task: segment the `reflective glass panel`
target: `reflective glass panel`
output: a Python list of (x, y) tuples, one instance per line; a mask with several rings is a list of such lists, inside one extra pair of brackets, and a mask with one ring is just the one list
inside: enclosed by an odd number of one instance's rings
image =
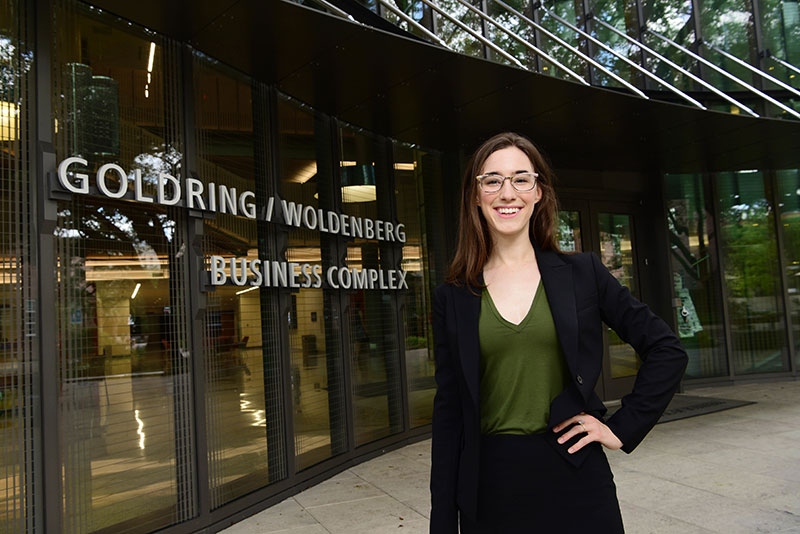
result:
[[(536, 70), (536, 54), (527, 46), (523, 42), (535, 43), (534, 27), (497, 3), (492, 1), (487, 3), (487, 12), (500, 26), (486, 22), (487, 38), (514, 57), (531, 70)], [(508, 0), (503, 3), (526, 16), (530, 17), (529, 1), (525, 0)], [(492, 50), (491, 57), (499, 61), (507, 62), (508, 61)]]
[[(354, 289), (348, 292), (347, 324), (350, 330), (351, 373), (356, 446), (403, 430), (397, 323), (397, 290), (379, 289), (377, 285), (372, 289)], [(356, 218), (394, 222), (391, 210), (393, 190), (390, 186), (388, 155), (383, 140), (344, 127), (340, 130), (341, 148), (340, 172), (342, 187), (342, 213)], [(394, 239), (379, 239), (376, 231), (375, 238), (355, 237), (348, 239), (346, 265), (353, 270), (371, 269), (388, 271), (395, 268), (391, 259), (396, 248)]]
[[(795, 0), (759, 0), (759, 8), (763, 45), (773, 55), (785, 61), (796, 67), (800, 68), (800, 4)], [(770, 74), (795, 87), (800, 87), (800, 73), (787, 67), (772, 59), (766, 57), (765, 64)]]
[[(209, 464), (212, 506), (216, 507), (286, 476), (286, 465), (280, 366), (280, 329), (277, 292), (272, 286), (250, 286), (255, 275), (250, 274), (247, 286), (237, 286), (231, 281), (207, 293), (203, 324), (207, 390), (206, 403)], [(255, 148), (265, 146), (266, 110), (266, 90), (257, 84), (254, 91), (249, 79), (229, 71), (197, 54), (193, 67), (198, 153), (198, 176), (206, 188), (225, 186), (242, 194), (253, 191), (252, 206), (261, 214), (265, 205), (268, 161), (265, 152)], [(218, 213), (203, 219), (203, 245), (205, 261), (210, 264), (210, 255), (221, 256), (226, 259), (270, 260), (276, 257), (270, 245), (273, 225), (262, 220), (252, 220), (239, 211), (238, 215)], [(261, 127), (254, 128), (254, 117)]]
[(484, 45), (468, 31), (451, 19), (457, 20), (474, 34), (482, 35), (482, 20), (479, 15), (472, 11), (457, 0), (440, 0), (435, 3), (449, 16), (445, 16), (438, 12), (434, 13), (435, 26), (437, 35), (454, 51), (477, 57), (484, 57)]
[(665, 176), (667, 215), (670, 245), (670, 264), (674, 283), (673, 294), (679, 302), (675, 307), (675, 322), (680, 339), (689, 357), (686, 378), (724, 376), (729, 372), (725, 352), (725, 337), (720, 286), (721, 275), (716, 248), (717, 242), (710, 197), (706, 194), (701, 174), (672, 174)]
[(579, 252), (583, 251), (580, 222), (580, 212), (576, 210), (559, 210), (558, 240), (559, 248), (565, 252)]
[[(0, 0), (0, 430), (0, 532), (15, 534), (40, 531), (42, 516), (40, 505), (41, 467), (38, 461), (40, 442), (40, 417), (39, 358), (36, 342), (39, 323), (37, 308), (40, 304), (36, 289), (39, 272), (36, 257), (34, 203), (35, 179), (31, 170), (36, 153), (29, 125), (34, 122), (34, 104), (28, 96), (33, 94), (34, 55), (29, 45), (34, 39), (26, 30), (30, 24), (29, 3), (12, 0)], [(49, 297), (43, 305), (50, 306)]]
[[(691, 47), (695, 41), (694, 22), (692, 16), (692, 0), (652, 0), (644, 3), (645, 20), (648, 28), (654, 31), (684, 47)], [(645, 44), (678, 65), (699, 76), (695, 61), (687, 54), (652, 35), (645, 33), (644, 38)], [(647, 56), (647, 66), (651, 71), (680, 89), (685, 90), (692, 90), (695, 84), (691, 79), (657, 58), (651, 54)]]
[(398, 221), (405, 225), (406, 242), (402, 247), (402, 260), (401, 267), (407, 274), (408, 289), (400, 294), (403, 302), (404, 324), (405, 363), (408, 383), (408, 397), (410, 426), (414, 427), (429, 423), (432, 419), (433, 398), (435, 393), (434, 368), (429, 304), (431, 300), (430, 289), (431, 285), (428, 249), (428, 238), (425, 222), (429, 208), (423, 190), (423, 181), (437, 181), (441, 180), (440, 158), (436, 155), (394, 143), (394, 173)]
[[(716, 52), (707, 45), (712, 45), (736, 57), (753, 65), (758, 65), (758, 53), (751, 0), (698, 0), (702, 35), (704, 42), (705, 57), (729, 73), (748, 83), (759, 85), (760, 80), (744, 67)], [(745, 90), (741, 85), (712, 70), (707, 70), (708, 81), (721, 90)]]
[(716, 177), (720, 206), (721, 248), (723, 259), (732, 351), (731, 357), (735, 374), (765, 373), (784, 370), (788, 361), (788, 352), (786, 344), (780, 273), (778, 267), (777, 245), (773, 207), (766, 197), (763, 175), (760, 171), (717, 173)]
[[(58, 203), (58, 218), (54, 234), (57, 290), (54, 303), (57, 313), (59, 390), (46, 393), (59, 395), (64, 531), (89, 533), (109, 528), (119, 532), (150, 532), (195, 516), (195, 502), (191, 361), (192, 353), (187, 333), (186, 244), (180, 210), (156, 204), (77, 194)], [(143, 194), (152, 198), (159, 172), (181, 179), (183, 142), (179, 135), (182, 103), (177, 85), (180, 48), (167, 40), (80, 3), (56, 3), (53, 44), (53, 131), (58, 161), (77, 154), (88, 160), (87, 173), (94, 186), (94, 172), (105, 163), (118, 163), (131, 181), (140, 174)], [(122, 177), (108, 178), (110, 190), (122, 186)]]
[(789, 301), (796, 368), (800, 367), (800, 170), (795, 169), (776, 170), (777, 191), (779, 196), (779, 220), (783, 235), (784, 255), (786, 268), (785, 273), (785, 279), (787, 284), (785, 296)]
[[(587, 40), (554, 18), (550, 13), (554, 14), (565, 20), (574, 26), (581, 27), (583, 11), (582, 3), (571, 0), (550, 0), (542, 4), (545, 9), (540, 10), (540, 23), (549, 33), (554, 35), (574, 48), (588, 56)], [(543, 32), (539, 32), (542, 48), (545, 52), (578, 75), (588, 80), (588, 70), (591, 66), (577, 54), (551, 36)], [(543, 60), (542, 72), (561, 78), (572, 78), (560, 68), (548, 61)]]
[[(600, 258), (602, 262), (616, 279), (623, 285), (629, 288), (634, 297), (638, 297), (638, 284), (634, 262), (632, 217), (626, 214), (598, 213), (598, 222), (600, 245)], [(611, 328), (607, 328), (611, 378), (617, 378), (635, 375), (640, 366), (640, 362), (633, 348), (622, 340)]]
[[(592, 11), (595, 17), (635, 39), (639, 39), (639, 22), (637, 14), (637, 2), (633, 0), (595, 0), (592, 4)], [(640, 64), (642, 57), (640, 49), (618, 34), (595, 22), (590, 22), (593, 36), (616, 52), (620, 56), (628, 58), (633, 63)], [(595, 51), (594, 58), (613, 72), (637, 86), (641, 86), (643, 82), (643, 75), (636, 69), (615, 55), (599, 46), (595, 45)], [(594, 75), (601, 85), (619, 84), (600, 70), (595, 68)]]
[[(320, 286), (295, 289), (283, 305), (289, 334), (290, 363), (297, 470), (302, 469), (346, 450), (347, 446), (344, 380), (340, 346), (342, 323), (338, 314), (338, 291), (325, 284)], [(326, 210), (333, 210), (332, 170), (330, 124), (326, 118), (285, 99), (278, 99), (279, 138), (279, 181), (280, 195), (283, 200)], [(331, 234), (310, 229), (290, 227), (285, 238), (287, 242), (286, 261), (299, 263), (320, 264), (325, 268), (336, 264), (335, 242)]]

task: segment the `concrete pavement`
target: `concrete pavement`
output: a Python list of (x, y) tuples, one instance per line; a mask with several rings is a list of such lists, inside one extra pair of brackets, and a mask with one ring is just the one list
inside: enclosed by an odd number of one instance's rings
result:
[[(657, 425), (640, 446), (630, 455), (617, 451), (606, 451), (614, 473), (627, 534), (709, 534), (800, 533), (800, 380), (689, 389), (686, 394), (755, 401), (755, 404)], [(290, 534), (338, 534), (427, 533), (429, 510), (428, 480), (430, 465), (430, 439), (388, 453), (347, 470), (223, 531), (227, 534), (285, 533)]]

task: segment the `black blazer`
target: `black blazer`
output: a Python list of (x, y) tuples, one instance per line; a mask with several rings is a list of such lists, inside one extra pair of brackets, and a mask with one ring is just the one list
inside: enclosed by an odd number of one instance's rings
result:
[[(565, 254), (540, 249), (534, 246), (542, 283), (548, 298), (557, 333), (571, 376), (571, 384), (550, 403), (549, 428), (582, 411), (602, 419), (606, 409), (594, 389), (601, 372), (603, 349), (602, 320), (615, 330), (623, 340), (631, 344), (643, 361), (631, 393), (623, 397), (621, 407), (606, 423), (623, 444), (623, 451), (630, 453), (658, 421), (677, 388), (687, 365), (688, 358), (679, 341), (668, 325), (632, 296), (627, 288), (619, 284), (593, 253)], [(458, 532), (458, 510), (474, 519), (477, 507), (480, 430), (479, 351), (478, 326), (481, 299), (468, 288), (442, 284), (434, 290), (433, 313), (437, 390), (433, 409), (430, 532), (434, 534)], [(558, 444), (556, 434), (548, 430), (546, 439), (569, 461), (579, 467), (590, 450), (587, 446), (572, 455), (566, 449), (579, 439), (580, 435), (564, 444)]]

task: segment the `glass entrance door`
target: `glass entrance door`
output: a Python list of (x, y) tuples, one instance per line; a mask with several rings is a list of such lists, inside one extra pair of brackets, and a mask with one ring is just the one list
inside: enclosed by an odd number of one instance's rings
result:
[[(610, 211), (598, 210), (593, 218), (596, 223), (597, 252), (603, 264), (620, 283), (629, 288), (634, 297), (640, 298), (639, 283), (634, 246), (634, 216), (619, 210)], [(604, 368), (605, 398), (619, 398), (632, 388), (634, 378), (640, 366), (640, 361), (633, 348), (621, 339), (616, 332), (606, 325), (605, 330), (605, 355)]]
[[(563, 252), (593, 251), (619, 282), (629, 288), (634, 297), (641, 298), (639, 273), (637, 259), (635, 234), (637, 205), (632, 203), (603, 203), (573, 200), (564, 200), (559, 215), (559, 246)], [(606, 324), (604, 328), (604, 351), (603, 374), (596, 387), (598, 395), (605, 400), (617, 399), (631, 390), (641, 362), (632, 347), (626, 343)]]

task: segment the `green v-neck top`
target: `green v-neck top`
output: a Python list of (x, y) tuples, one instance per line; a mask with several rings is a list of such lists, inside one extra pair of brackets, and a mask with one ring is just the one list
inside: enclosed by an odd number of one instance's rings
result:
[(558, 338), (546, 294), (540, 282), (528, 313), (518, 325), (505, 320), (497, 310), (487, 288), (482, 293), (479, 323), (480, 363), (481, 372), (480, 389), (481, 434), (530, 434), (546, 431), (551, 401), (567, 386), (569, 374)]

